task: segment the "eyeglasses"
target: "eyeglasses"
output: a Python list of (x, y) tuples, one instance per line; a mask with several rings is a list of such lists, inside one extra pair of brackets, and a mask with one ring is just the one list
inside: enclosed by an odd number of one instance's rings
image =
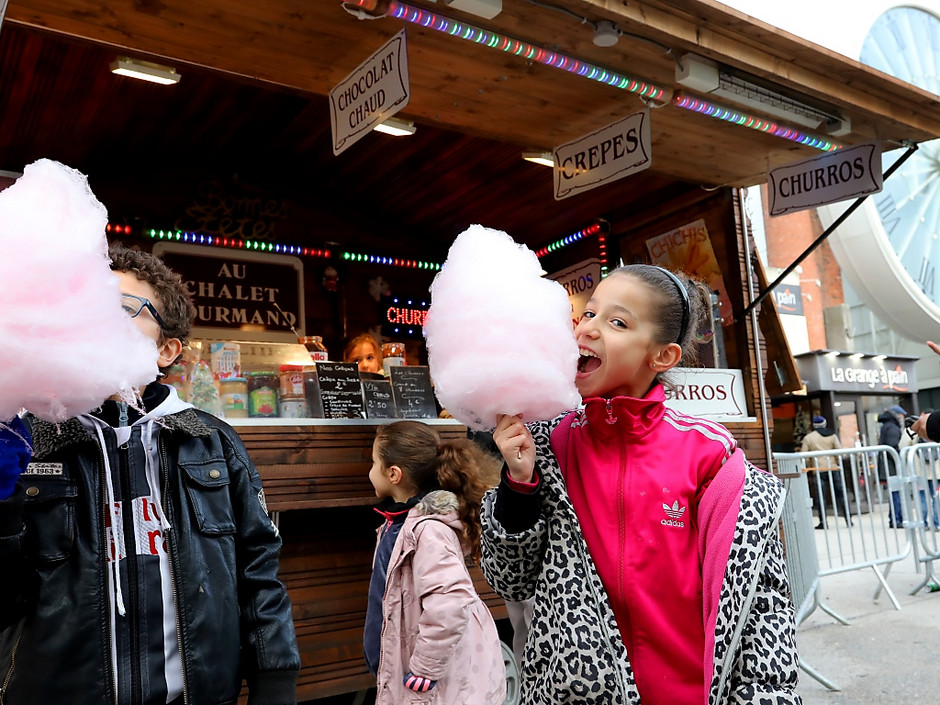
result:
[(122, 293), (121, 296), (122, 308), (128, 313), (131, 318), (135, 318), (146, 308), (151, 314), (162, 330), (168, 330), (168, 327), (151, 302), (146, 298), (130, 294)]

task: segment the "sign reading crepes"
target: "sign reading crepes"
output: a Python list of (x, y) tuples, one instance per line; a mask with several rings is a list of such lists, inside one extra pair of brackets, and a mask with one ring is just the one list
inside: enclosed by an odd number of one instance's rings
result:
[(554, 172), (555, 199), (560, 200), (597, 187), (646, 169), (651, 165), (650, 110), (643, 110), (595, 132), (563, 145), (556, 147), (553, 154), (555, 163)]
[(403, 29), (330, 91), (330, 114), (332, 130), (334, 156), (339, 154), (367, 134), (373, 127), (396, 113), (408, 103), (410, 95), (405, 31)]
[(666, 386), (666, 406), (680, 412), (721, 422), (753, 420), (747, 415), (742, 370), (734, 369), (674, 368), (668, 374), (669, 381), (673, 383), (673, 390)]
[(769, 214), (774, 216), (833, 203), (866, 194), (882, 191), (881, 142), (870, 142), (839, 150), (771, 170), (769, 174)]
[(303, 334), (304, 311), (303, 296), (303, 263), (296, 257), (263, 253), (252, 253), (173, 243), (159, 242), (154, 245), (153, 252), (182, 277), (197, 310), (192, 336), (214, 339), (296, 343), (298, 334)]

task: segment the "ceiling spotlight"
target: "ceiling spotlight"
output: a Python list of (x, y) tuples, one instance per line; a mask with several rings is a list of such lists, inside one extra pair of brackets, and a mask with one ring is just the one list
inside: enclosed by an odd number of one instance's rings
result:
[(449, 7), (488, 19), (492, 19), (502, 11), (502, 0), (444, 0), (444, 4), (448, 5)]
[(523, 158), (524, 160), (545, 166), (552, 167), (555, 165), (553, 154), (550, 152), (523, 152)]
[(416, 128), (413, 122), (393, 117), (391, 117), (372, 128), (376, 131), (395, 136), (400, 136), (411, 135), (416, 132)]
[(174, 68), (164, 66), (150, 62), (123, 57), (118, 57), (118, 59), (110, 64), (111, 73), (135, 78), (164, 85), (179, 83), (181, 77)]
[(606, 20), (602, 20), (597, 22), (593, 39), (594, 44), (601, 47), (607, 47), (614, 46), (618, 41), (621, 33), (614, 23)]
[(851, 131), (851, 120), (833, 111), (828, 111), (809, 105), (785, 95), (770, 87), (758, 84), (741, 75), (733, 74), (713, 61), (688, 52), (683, 55), (676, 69), (675, 77), (678, 84), (711, 97), (720, 97), (732, 102), (773, 116), (779, 119), (811, 129), (820, 129), (833, 136), (844, 135)]

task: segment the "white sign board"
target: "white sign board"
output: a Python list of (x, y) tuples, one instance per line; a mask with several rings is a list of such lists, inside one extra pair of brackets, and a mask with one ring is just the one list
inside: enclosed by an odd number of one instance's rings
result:
[(554, 196), (557, 201), (597, 187), (607, 183), (647, 169), (651, 164), (650, 110), (643, 110), (595, 132), (555, 148), (554, 153)]
[(769, 174), (769, 214), (774, 216), (833, 203), (866, 194), (876, 193), (882, 190), (881, 152), (881, 142), (870, 142), (820, 155), (800, 162), (771, 170)]
[(739, 422), (755, 420), (748, 416), (742, 370), (735, 369), (700, 368), (674, 368), (667, 373), (667, 378), (676, 387), (673, 391), (665, 384), (666, 399), (665, 406), (683, 413), (720, 422), (735, 421)]
[(329, 96), (334, 156), (339, 154), (371, 131), (374, 126), (382, 122), (406, 106), (410, 98), (410, 92), (405, 31), (402, 30), (332, 89)]
[(599, 259), (591, 259), (580, 263), (564, 270), (548, 275), (549, 278), (561, 284), (567, 292), (572, 309), (572, 319), (574, 326), (579, 322), (587, 302), (591, 297), (601, 278), (601, 264)]

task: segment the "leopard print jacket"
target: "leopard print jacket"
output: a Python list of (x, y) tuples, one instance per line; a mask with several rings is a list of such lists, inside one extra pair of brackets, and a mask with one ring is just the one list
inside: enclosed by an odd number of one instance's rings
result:
[[(535, 596), (534, 611), (522, 664), (521, 702), (528, 705), (638, 705), (640, 700), (628, 654), (602, 584), (582, 536), (557, 463), (549, 449), (550, 432), (560, 419), (530, 425), (539, 452), (537, 470), (542, 479), (540, 517), (534, 527), (517, 534), (506, 533), (494, 516), (496, 489), (488, 491), (483, 504), (483, 571), (490, 585), (505, 599), (522, 600)], [(802, 699), (795, 693), (798, 671), (793, 612), (782, 549), (776, 529), (783, 503), (783, 487), (773, 476), (746, 463), (744, 490), (721, 590), (715, 632), (713, 670), (706, 704), (800, 705)]]

